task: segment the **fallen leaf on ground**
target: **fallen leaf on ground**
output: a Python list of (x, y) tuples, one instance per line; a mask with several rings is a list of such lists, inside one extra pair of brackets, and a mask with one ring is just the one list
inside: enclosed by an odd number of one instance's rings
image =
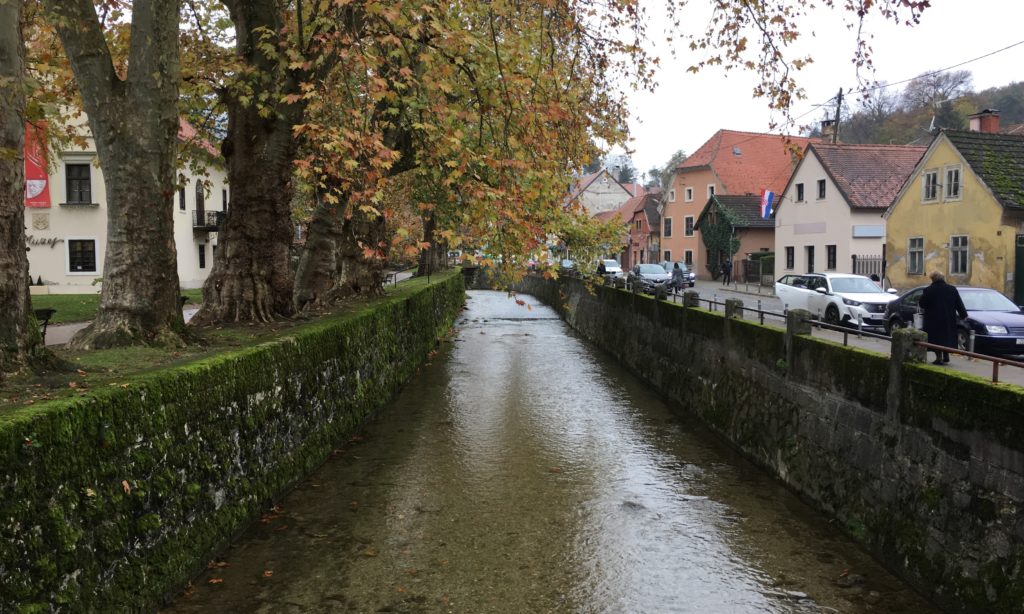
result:
[(225, 581), (221, 578), (210, 578), (208, 581), (209, 584), (220, 584), (224, 582)]
[(268, 578), (273, 576), (274, 572), (271, 570), (265, 570), (263, 573), (263, 577), (267, 577)]

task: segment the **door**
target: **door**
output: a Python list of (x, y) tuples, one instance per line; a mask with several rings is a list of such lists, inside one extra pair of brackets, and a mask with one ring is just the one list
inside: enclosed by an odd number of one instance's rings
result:
[(1019, 305), (1024, 305), (1024, 234), (1019, 234), (1016, 236), (1015, 247), (1014, 302)]

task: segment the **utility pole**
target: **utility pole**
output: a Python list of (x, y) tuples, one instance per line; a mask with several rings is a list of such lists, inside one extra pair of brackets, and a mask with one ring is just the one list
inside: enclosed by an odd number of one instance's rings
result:
[(831, 141), (834, 144), (838, 142), (838, 138), (840, 123), (840, 119), (843, 96), (842, 88), (840, 86), (837, 96), (837, 103), (832, 134)]

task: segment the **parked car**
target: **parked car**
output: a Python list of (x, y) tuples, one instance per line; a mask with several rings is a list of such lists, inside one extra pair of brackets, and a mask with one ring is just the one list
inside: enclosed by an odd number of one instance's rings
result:
[(605, 259), (603, 261), (605, 268), (605, 274), (620, 278), (624, 276), (624, 273), (618, 261), (611, 259)]
[(859, 275), (831, 273), (812, 274), (786, 275), (775, 282), (775, 295), (790, 309), (806, 309), (829, 324), (847, 324), (856, 325), (859, 321), (869, 327), (884, 327), (887, 305), (896, 299), (895, 290), (883, 292), (877, 284), (867, 277)]
[(638, 284), (641, 291), (649, 293), (653, 293), (656, 285), (667, 282), (671, 276), (666, 272), (664, 268), (657, 264), (637, 264), (631, 270), (629, 274), (629, 280), (631, 284)]
[[(970, 287), (957, 287), (968, 313), (968, 319), (958, 322), (958, 344), (961, 349), (968, 349), (970, 332), (975, 332), (974, 351), (985, 354), (1024, 354), (1024, 311), (1001, 293), (993, 289)], [(913, 324), (913, 316), (917, 311), (922, 292), (926, 286), (920, 286), (907, 291), (896, 300), (889, 304), (886, 314), (886, 330), (890, 332), (895, 328), (905, 327)]]
[[(696, 275), (685, 262), (678, 262), (680, 269), (682, 269), (686, 282), (691, 288), (695, 286), (696, 282)], [(668, 261), (663, 261), (658, 264), (671, 276), (675, 263)]]

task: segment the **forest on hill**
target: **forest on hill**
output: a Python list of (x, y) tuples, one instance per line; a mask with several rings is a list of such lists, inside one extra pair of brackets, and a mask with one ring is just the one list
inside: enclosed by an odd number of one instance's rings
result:
[[(908, 82), (902, 91), (883, 84), (846, 95), (839, 121), (839, 138), (843, 143), (926, 144), (930, 142), (933, 131), (939, 129), (967, 129), (969, 116), (985, 109), (999, 110), (1001, 131), (1007, 131), (1017, 124), (1024, 124), (1024, 81), (978, 91), (974, 91), (972, 75), (968, 70), (926, 73)], [(820, 127), (811, 129), (812, 136), (820, 135)], [(834, 118), (834, 101), (828, 117)]]

